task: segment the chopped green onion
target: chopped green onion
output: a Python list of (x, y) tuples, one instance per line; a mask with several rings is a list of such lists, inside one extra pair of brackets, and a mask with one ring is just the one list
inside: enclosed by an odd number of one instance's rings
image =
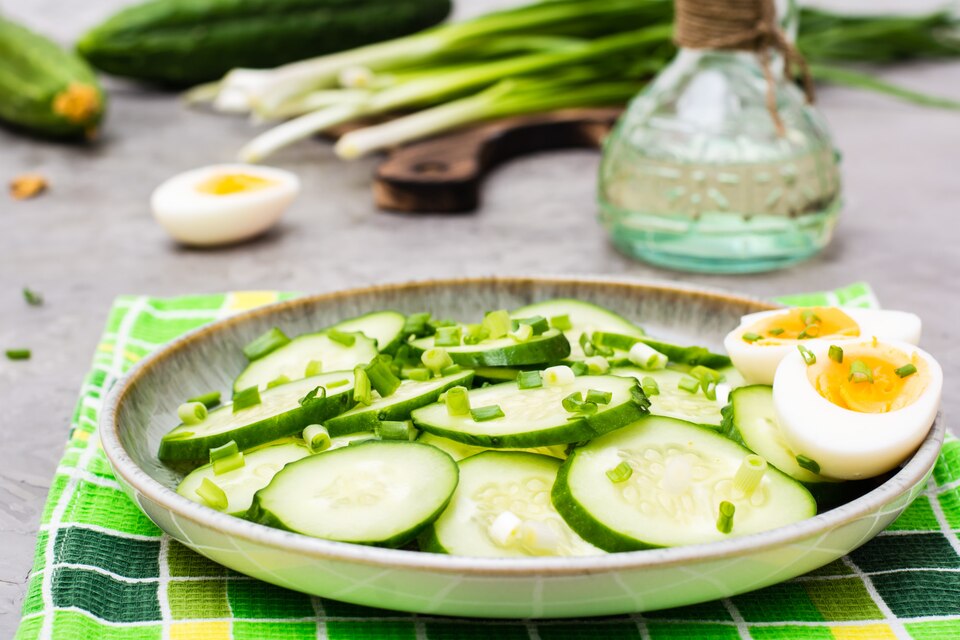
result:
[(838, 363), (843, 363), (843, 349), (836, 345), (830, 345), (828, 352), (828, 357), (832, 360)]
[(330, 329), (325, 334), (333, 341), (345, 347), (353, 347), (356, 341), (356, 334), (344, 332), (336, 329)]
[(771, 329), (768, 333), (773, 336), (778, 336), (784, 333), (785, 331), (784, 329), (780, 327), (776, 327), (776, 328)]
[(549, 322), (542, 316), (538, 315), (519, 319), (516, 321), (521, 325), (525, 325), (530, 326), (533, 332), (533, 335), (540, 335), (549, 330)]
[(558, 386), (565, 386), (573, 383), (576, 376), (572, 368), (564, 365), (551, 366), (541, 372), (544, 385), (549, 387)]
[(496, 405), (491, 405), (472, 409), (470, 411), (472, 419), (477, 422), (482, 422), (504, 417), (505, 415), (500, 406)]
[(441, 369), (440, 374), (441, 377), (452, 375), (461, 372), (462, 368), (459, 364), (454, 363), (454, 364), (448, 366)]
[(368, 406), (373, 402), (372, 389), (370, 380), (363, 366), (359, 365), (354, 368), (354, 401), (362, 404)]
[(468, 390), (462, 386), (456, 386), (445, 392), (445, 403), (449, 416), (464, 416), (470, 414), (470, 404)]
[(700, 382), (705, 396), (708, 400), (715, 401), (717, 398), (717, 382), (712, 380)]
[(312, 377), (318, 375), (322, 372), (322, 362), (319, 360), (310, 360), (306, 366), (305, 371), (305, 377)]
[(599, 405), (606, 405), (610, 403), (612, 399), (612, 392), (593, 389), (588, 389), (586, 396), (585, 401)]
[(254, 361), (265, 356), (279, 348), (288, 344), (291, 340), (283, 331), (278, 328), (274, 327), (259, 336), (249, 343), (243, 348), (243, 352), (249, 361)]
[(573, 412), (578, 411), (579, 407), (583, 402), (582, 392), (577, 391), (563, 398), (562, 405), (565, 410), (569, 412)]
[(341, 387), (349, 384), (349, 379), (339, 379), (341, 380), (336, 380), (325, 384), (326, 389), (332, 389)]
[(220, 404), (221, 400), (221, 393), (217, 391), (204, 394), (188, 399), (187, 402), (200, 402), (208, 409), (212, 408)]
[(629, 360), (635, 365), (641, 368), (649, 370), (655, 370), (664, 369), (668, 363), (668, 357), (662, 353), (642, 342), (638, 342), (630, 348), (628, 355)]
[(741, 492), (746, 496), (751, 496), (756, 489), (760, 484), (768, 468), (768, 463), (763, 457), (753, 454), (748, 454), (742, 461), (733, 479), (733, 489)]
[(424, 352), (421, 357), (421, 362), (437, 376), (441, 374), (442, 370), (454, 364), (454, 363), (448, 352), (442, 348), (431, 348)]
[(261, 404), (261, 400), (259, 388), (255, 385), (234, 393), (232, 403), (232, 412), (236, 413), (242, 410)]
[(633, 475), (633, 470), (629, 463), (626, 460), (622, 460), (616, 467), (609, 469), (605, 473), (612, 483), (620, 483), (629, 479)]
[(819, 337), (821, 330), (820, 325), (814, 324), (808, 326), (798, 335), (798, 339), (809, 339)]
[(814, 460), (804, 455), (796, 455), (796, 461), (799, 466), (815, 474), (820, 474), (820, 465)]
[(815, 364), (817, 360), (816, 355), (809, 349), (802, 345), (797, 345), (799, 351), (805, 363), (809, 366)]
[(596, 352), (595, 347), (588, 334), (585, 332), (580, 335), (579, 340), (579, 344), (585, 355), (589, 357), (594, 356)]
[(198, 496), (201, 497), (206, 505), (217, 510), (222, 511), (226, 510), (228, 503), (226, 493), (215, 483), (205, 476), (199, 486), (195, 491)]
[(572, 363), (569, 367), (575, 376), (580, 376), (589, 374), (589, 366), (584, 362), (579, 361)]
[(380, 421), (374, 428), (375, 435), (382, 440), (391, 440), (412, 441), (417, 438), (418, 432), (411, 421)]
[(441, 328), (449, 327), (458, 326), (458, 323), (451, 319), (430, 319), (427, 324), (434, 334)]
[(644, 376), (641, 381), (641, 386), (645, 395), (650, 396), (655, 396), (660, 394), (659, 386), (655, 378)]
[(608, 372), (610, 368), (609, 361), (601, 354), (586, 358), (584, 361), (588, 368), (588, 373), (591, 375), (602, 375)]
[(489, 337), (489, 331), (481, 324), (470, 324), (466, 326), (466, 330), (463, 339), (464, 344), (473, 345), (478, 344)]
[(39, 306), (43, 304), (44, 300), (42, 294), (41, 294), (26, 287), (24, 287), (22, 291), (24, 299), (28, 305), (33, 306)]
[(703, 383), (710, 382), (719, 383), (722, 379), (723, 376), (716, 370), (700, 365), (696, 365), (690, 371), (690, 375), (698, 379)]
[(820, 323), (821, 319), (811, 310), (805, 310), (801, 312), (801, 320), (805, 326), (809, 326), (815, 324)]
[(591, 337), (592, 341), (595, 345), (607, 347), (624, 351), (628, 351), (636, 344), (640, 341), (637, 337), (620, 334), (597, 331)]
[(331, 444), (331, 438), (328, 431), (324, 426), (317, 424), (313, 424), (307, 426), (302, 433), (302, 438), (312, 451), (316, 453), (323, 451), (329, 448)]
[(238, 445), (234, 439), (222, 445), (209, 449), (209, 462), (213, 463), (218, 460), (228, 458), (240, 452)]
[(485, 316), (482, 322), (482, 327), (487, 331), (489, 339), (495, 340), (506, 336), (512, 327), (511, 319), (507, 310), (499, 310), (488, 312)]
[(550, 326), (561, 331), (567, 331), (572, 329), (573, 325), (567, 313), (562, 315), (554, 316), (549, 319)]
[(200, 402), (188, 402), (178, 406), (178, 416), (183, 424), (188, 425), (193, 425), (198, 424), (204, 421), (208, 415), (207, 406)]
[(734, 504), (728, 501), (722, 501), (719, 506), (719, 511), (716, 525), (718, 530), (722, 533), (727, 534), (731, 533), (733, 526), (733, 521), (736, 508)]
[(6, 357), (10, 360), (27, 360), (31, 358), (31, 351), (28, 349), (10, 349), (5, 351)]
[(689, 376), (683, 376), (678, 383), (678, 388), (693, 394), (697, 392), (700, 386), (700, 381)]
[[(642, 409), (649, 409), (651, 402), (640, 385), (636, 384), (630, 388), (631, 399), (634, 404)], [(659, 393), (659, 388), (656, 392)]]
[(760, 334), (753, 332), (747, 332), (742, 335), (742, 340), (746, 342), (751, 343), (761, 340), (763, 338)]
[(911, 363), (905, 365), (896, 369), (895, 368), (895, 373), (901, 378), (905, 378), (918, 372), (916, 366)]
[(276, 378), (266, 383), (266, 388), (269, 389), (285, 384), (291, 381), (289, 377), (283, 374), (281, 374)]
[(212, 465), (215, 475), (219, 475), (241, 468), (245, 467), (245, 460), (243, 452), (238, 451), (228, 456), (222, 457), (212, 461)]
[(431, 376), (431, 372), (427, 369), (423, 367), (407, 367), (402, 370), (402, 375), (408, 379), (422, 382), (429, 380)]
[(381, 397), (387, 397), (391, 395), (399, 388), (401, 381), (393, 372), (387, 360), (380, 355), (364, 368), (370, 383), (371, 387), (377, 391)]
[(521, 343), (529, 341), (534, 335), (534, 330), (532, 326), (527, 324), (519, 324), (516, 330), (508, 332), (508, 335), (516, 341)]
[(449, 347), (460, 346), (461, 342), (461, 328), (458, 326), (444, 326), (437, 328), (434, 340), (434, 345), (438, 347)]
[(852, 381), (856, 383), (868, 382), (873, 383), (874, 382), (873, 373), (869, 366), (861, 360), (855, 360), (851, 365), (848, 381)]
[(428, 325), (431, 315), (430, 313), (422, 312), (408, 315), (406, 319), (402, 330), (405, 335), (414, 335), (421, 337), (428, 334)]
[(322, 401), (326, 398), (326, 389), (322, 386), (317, 386), (308, 392), (306, 395), (299, 399), (298, 404), (303, 407)]
[(519, 389), (528, 389), (539, 388), (543, 386), (543, 379), (540, 371), (523, 371), (518, 374), (516, 381)]

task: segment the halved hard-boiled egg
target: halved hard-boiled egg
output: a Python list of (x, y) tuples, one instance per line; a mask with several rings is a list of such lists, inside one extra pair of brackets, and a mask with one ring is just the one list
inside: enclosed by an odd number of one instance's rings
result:
[(777, 369), (773, 387), (774, 404), (782, 435), (793, 450), (817, 463), (821, 474), (838, 479), (855, 479), (871, 477), (893, 469), (917, 448), (933, 424), (940, 404), (943, 376), (939, 364), (927, 353), (906, 342), (880, 341), (870, 338), (851, 342), (802, 345), (784, 358)]
[(898, 311), (860, 309), (843, 309), (835, 307), (805, 307), (754, 313), (742, 317), (740, 325), (726, 336), (724, 346), (734, 365), (749, 384), (772, 384), (778, 364), (788, 354), (796, 351), (799, 343), (809, 348), (821, 342), (837, 343), (868, 337), (918, 344), (921, 332), (921, 319), (914, 314)]
[(210, 246), (237, 242), (259, 235), (274, 225), (296, 197), (300, 189), (299, 178), (288, 171), (255, 165), (228, 165), (208, 166), (179, 174), (160, 185), (152, 194), (151, 205), (155, 218), (176, 240), (189, 245)]

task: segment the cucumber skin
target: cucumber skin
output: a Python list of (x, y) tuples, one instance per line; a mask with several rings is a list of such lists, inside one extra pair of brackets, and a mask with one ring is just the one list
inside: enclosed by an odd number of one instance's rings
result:
[(408, 420), (413, 410), (436, 402), (440, 395), (451, 387), (461, 385), (469, 387), (473, 379), (473, 372), (465, 372), (463, 376), (454, 379), (427, 395), (409, 400), (399, 405), (384, 408), (378, 411), (367, 411), (347, 416), (337, 416), (324, 423), (331, 437), (335, 437), (354, 433), (374, 430), (381, 420)]
[(172, 85), (186, 85), (218, 79), (234, 67), (268, 68), (299, 60), (349, 49), (410, 34), (438, 23), (446, 17), (451, 7), (450, 0), (151, 0), (121, 10), (85, 34), (77, 45), (79, 53), (97, 68), (112, 74)]
[[(491, 367), (511, 367), (529, 365), (543, 365), (559, 362), (570, 355), (570, 345), (563, 333), (559, 333), (546, 339), (538, 338), (525, 342), (485, 351), (463, 352), (447, 349), (448, 354), (453, 361), (461, 366), (470, 368)], [(411, 341), (409, 345), (413, 354), (419, 356), (432, 346), (424, 348)]]
[[(456, 476), (456, 481), (446, 500), (440, 505), (438, 509), (422, 522), (407, 530), (397, 534), (386, 540), (378, 541), (341, 541), (346, 543), (389, 548), (400, 548), (413, 541), (443, 513), (456, 491), (459, 481), (459, 468), (456, 462), (448, 455), (441, 451), (444, 456), (448, 458)], [(261, 524), (275, 528), (298, 533), (300, 533), (287, 527), (281, 519), (261, 504), (259, 490), (254, 496), (252, 504), (246, 515), (246, 519)], [(430, 446), (411, 442), (370, 440), (351, 446), (353, 448), (372, 446)], [(300, 463), (308, 461), (317, 456), (308, 457), (289, 464), (288, 467)], [(430, 447), (438, 452), (438, 449)]]
[[(425, 552), (439, 554), (450, 555), (450, 552), (441, 544), (437, 535), (432, 522), (418, 535), (417, 540), (418, 547), (421, 552)], [(439, 518), (439, 513), (437, 517)]]
[(732, 362), (728, 356), (711, 352), (704, 347), (698, 346), (689, 346), (685, 347), (663, 342), (645, 337), (638, 340), (665, 355), (672, 361), (693, 366), (699, 365), (714, 369), (719, 369), (731, 366)]
[[(234, 440), (241, 451), (253, 448), (287, 436), (296, 435), (308, 425), (321, 423), (353, 407), (353, 387), (348, 390), (337, 394), (329, 395), (324, 399), (245, 426), (235, 430), (202, 438), (191, 438), (179, 440), (161, 441), (158, 456), (161, 461), (176, 470), (190, 470), (209, 462), (209, 449), (220, 446)], [(229, 405), (223, 409), (229, 410)]]
[[(84, 60), (63, 49), (49, 39), (18, 24), (0, 17), (0, 58), (3, 62), (0, 71), (0, 120), (33, 133), (54, 138), (75, 138), (92, 137), (105, 114), (106, 98), (92, 70)], [(94, 92), (96, 103), (89, 114), (79, 120), (73, 120), (57, 113), (55, 107), (56, 97), (66, 91), (72, 84)]]

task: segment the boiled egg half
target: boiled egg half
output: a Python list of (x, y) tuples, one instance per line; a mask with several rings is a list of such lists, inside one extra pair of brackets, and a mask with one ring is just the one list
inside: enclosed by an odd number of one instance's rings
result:
[(774, 405), (782, 434), (792, 450), (814, 461), (823, 475), (844, 480), (872, 477), (893, 469), (915, 451), (933, 425), (940, 403), (943, 378), (941, 367), (929, 354), (906, 342), (868, 339), (832, 345), (822, 342), (793, 349), (777, 367), (773, 388)]
[(809, 349), (820, 344), (837, 344), (875, 336), (880, 339), (918, 344), (921, 332), (921, 320), (915, 314), (897, 311), (826, 307), (806, 307), (760, 312), (743, 316), (739, 326), (725, 337), (724, 346), (735, 367), (749, 384), (772, 384), (779, 363), (787, 355), (797, 351), (797, 345), (806, 345)]
[(200, 246), (210, 246), (234, 243), (254, 237), (264, 232), (274, 225), (297, 196), (300, 189), (299, 178), (288, 171), (255, 165), (229, 164), (209, 166), (185, 172), (166, 181), (155, 190), (151, 199), (151, 207), (155, 218), (164, 229), (177, 240), (185, 244)]

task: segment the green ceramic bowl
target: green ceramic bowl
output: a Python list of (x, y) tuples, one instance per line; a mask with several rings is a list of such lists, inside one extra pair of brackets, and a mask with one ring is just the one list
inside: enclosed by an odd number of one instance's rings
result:
[(245, 362), (240, 347), (274, 325), (294, 336), (360, 313), (388, 308), (406, 312), (429, 310), (440, 316), (471, 318), (490, 308), (510, 308), (553, 297), (573, 297), (601, 304), (638, 321), (654, 334), (719, 348), (723, 337), (745, 313), (771, 308), (767, 302), (731, 295), (669, 285), (562, 278), (489, 278), (425, 282), (377, 287), (306, 297), (266, 307), (210, 324), (183, 337), (143, 361), (114, 387), (107, 401), (100, 427), (103, 447), (125, 491), (160, 528), (190, 548), (237, 571), (283, 587), (357, 604), (429, 614), (512, 618), (577, 617), (637, 612), (697, 603), (761, 588), (819, 568), (866, 542), (891, 523), (924, 488), (942, 444), (945, 426), (940, 418), (918, 450), (893, 477), (865, 495), (815, 517), (783, 528), (708, 544), (588, 557), (500, 559), (461, 557), (366, 547), (311, 538), (258, 525), (211, 510), (174, 493), (178, 477), (159, 463), (156, 455), (160, 438), (177, 421), (176, 410), (182, 399), (217, 388), (226, 393)]

